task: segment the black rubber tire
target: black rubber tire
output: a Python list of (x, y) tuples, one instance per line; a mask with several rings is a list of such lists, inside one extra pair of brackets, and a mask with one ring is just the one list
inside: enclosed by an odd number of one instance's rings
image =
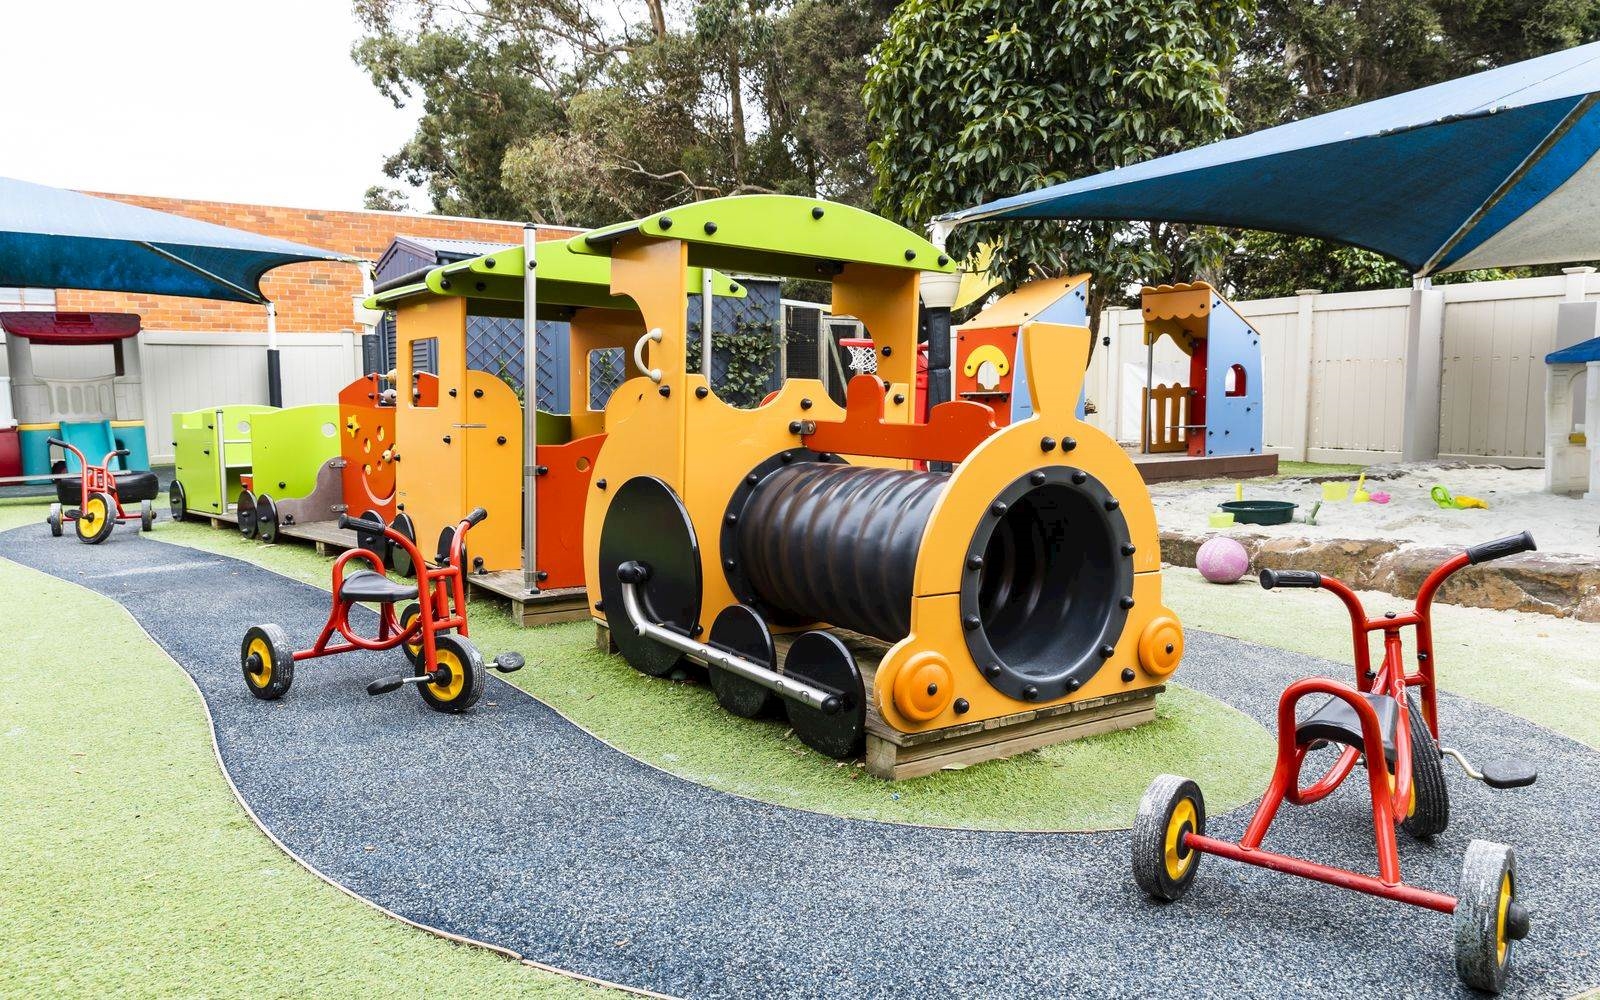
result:
[(109, 537), (116, 523), (116, 503), (109, 494), (101, 492), (90, 493), (86, 506), (87, 510), (80, 510), (75, 526), (78, 539), (83, 543), (93, 545), (102, 543)]
[[(462, 668), (462, 683), (458, 689), (449, 691), (431, 683), (416, 684), (418, 692), (429, 707), (437, 711), (452, 713), (464, 712), (475, 705), (482, 693), (487, 681), (485, 660), (472, 642), (465, 637), (452, 634), (436, 635), (436, 649), (441, 665), (451, 666), (453, 673), (458, 666)], [(415, 668), (418, 675), (425, 673), (425, 666)]]
[[(408, 578), (416, 576), (417, 570), (408, 551), (402, 546), (391, 542), (386, 556), (391, 567), (397, 575)], [(414, 544), (416, 540), (415, 522), (404, 512), (398, 512), (391, 523), (391, 528), (404, 536)]]
[[(402, 643), (401, 648), (408, 660), (415, 669), (423, 664), (423, 651), (419, 636), (419, 643), (413, 647), (410, 643)], [(402, 633), (412, 620), (420, 617), (421, 612), (419, 603), (414, 602), (405, 606), (401, 611), (398, 618)]]
[(1502, 885), (1508, 883), (1510, 899), (1514, 900), (1517, 894), (1514, 853), (1509, 846), (1473, 839), (1465, 853), (1457, 906), (1453, 916), (1455, 963), (1458, 977), (1470, 987), (1490, 993), (1498, 993), (1503, 988), (1516, 947), (1516, 941), (1505, 938), (1501, 907)]
[(169, 486), (169, 510), (174, 521), (181, 521), (185, 519), (187, 511), (187, 504), (186, 491), (179, 480), (174, 479)]
[(63, 537), (63, 515), (62, 504), (52, 502), (46, 520), (52, 537)]
[(252, 539), (257, 536), (257, 524), (256, 503), (254, 494), (248, 490), (241, 490), (237, 498), (236, 505), (237, 527), (243, 538)]
[(1416, 698), (1407, 694), (1407, 710), (1412, 750), (1412, 774), (1415, 809), (1401, 823), (1401, 828), (1415, 838), (1427, 840), (1444, 831), (1449, 824), (1449, 796), (1440, 749), (1427, 724)]
[[(1193, 780), (1163, 773), (1154, 779), (1141, 800), (1132, 833), (1132, 865), (1135, 881), (1141, 890), (1154, 901), (1174, 902), (1185, 894), (1197, 874), (1203, 854), (1178, 844), (1174, 852), (1176, 872), (1168, 865), (1168, 833), (1176, 822), (1179, 840), (1186, 829), (1204, 835), (1206, 818), (1203, 793)], [(1186, 814), (1192, 809), (1192, 818)]]
[(141, 513), (140, 517), (141, 531), (146, 532), (153, 531), (156, 518), (156, 513), (153, 506), (150, 501), (141, 501)]
[[(247, 687), (256, 698), (263, 700), (276, 700), (288, 692), (292, 685), (294, 677), (293, 648), (282, 628), (274, 624), (251, 626), (241, 643), (240, 660)], [(252, 670), (251, 653), (266, 653), (264, 659), (266, 671)]]
[(263, 542), (269, 544), (275, 543), (278, 536), (279, 526), (279, 519), (275, 502), (269, 495), (263, 494), (257, 497), (256, 506), (256, 515), (257, 537)]

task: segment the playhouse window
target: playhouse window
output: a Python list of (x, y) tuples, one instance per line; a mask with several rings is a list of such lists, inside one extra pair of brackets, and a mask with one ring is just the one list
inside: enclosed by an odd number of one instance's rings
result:
[(1247, 379), (1246, 372), (1242, 365), (1234, 364), (1229, 366), (1224, 375), (1224, 395), (1230, 397), (1241, 397), (1246, 395), (1247, 387)]
[(588, 408), (592, 411), (604, 410), (612, 394), (627, 378), (627, 359), (625, 350), (619, 346), (589, 350), (587, 358), (588, 392)]

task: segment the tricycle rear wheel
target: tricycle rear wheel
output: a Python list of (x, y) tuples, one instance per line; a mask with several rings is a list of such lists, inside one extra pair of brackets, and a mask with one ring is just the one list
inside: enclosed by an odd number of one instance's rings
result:
[(61, 537), (63, 533), (63, 512), (61, 503), (52, 503), (47, 514), (47, 523), (52, 537)]
[(1413, 794), (1412, 808), (1401, 824), (1402, 829), (1417, 839), (1428, 839), (1446, 830), (1449, 820), (1449, 797), (1440, 750), (1415, 697), (1407, 695), (1408, 727), (1411, 741)]

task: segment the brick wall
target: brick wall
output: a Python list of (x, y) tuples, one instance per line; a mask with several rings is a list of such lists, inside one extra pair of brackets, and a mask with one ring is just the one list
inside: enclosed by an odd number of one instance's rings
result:
[[(406, 213), (359, 211), (328, 211), (91, 192), (101, 197), (271, 236), (376, 261), (396, 235), (517, 243), (522, 242), (522, 224)], [(285, 266), (266, 273), (260, 288), (276, 306), (279, 333), (354, 331), (351, 298), (362, 290), (361, 274), (357, 265), (338, 263), (304, 263)], [(187, 298), (66, 290), (57, 292), (57, 309), (64, 311), (129, 311), (141, 314), (146, 329), (218, 332), (262, 332), (265, 328), (265, 312), (261, 306)], [(577, 231), (552, 227), (539, 231), (540, 240), (568, 237)]]

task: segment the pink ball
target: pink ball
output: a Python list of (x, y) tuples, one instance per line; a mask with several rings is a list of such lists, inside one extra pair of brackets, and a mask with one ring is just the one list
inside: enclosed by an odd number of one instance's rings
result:
[(1244, 576), (1249, 570), (1249, 556), (1244, 546), (1233, 538), (1219, 535), (1208, 540), (1201, 545), (1196, 555), (1196, 566), (1203, 578), (1212, 583), (1232, 584)]

